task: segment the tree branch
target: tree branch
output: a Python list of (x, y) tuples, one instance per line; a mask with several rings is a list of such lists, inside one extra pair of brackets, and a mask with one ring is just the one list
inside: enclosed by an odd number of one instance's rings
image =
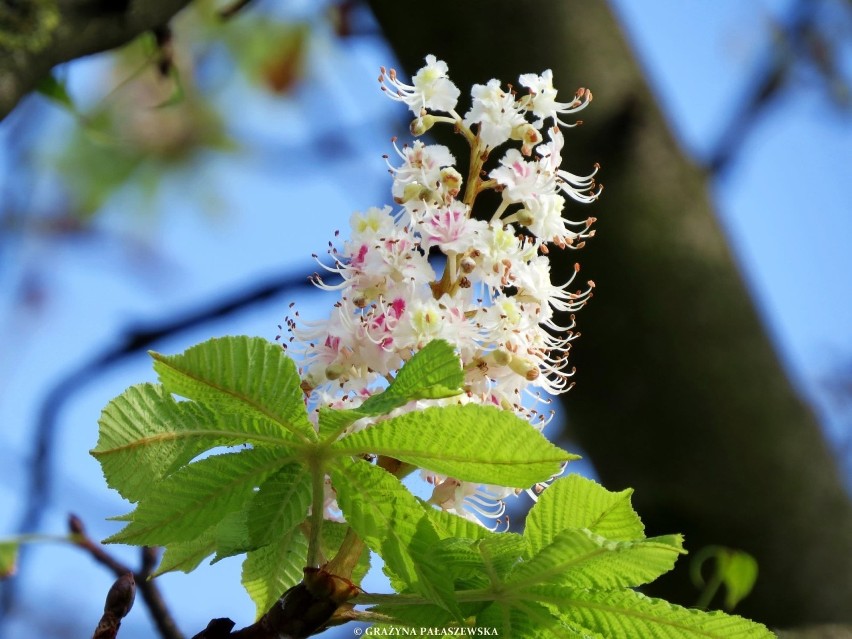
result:
[(12, 23), (28, 31), (12, 33), (5, 29), (8, 19), (0, 24), (0, 120), (10, 113), (24, 95), (33, 90), (55, 65), (91, 54), (122, 46), (147, 31), (166, 25), (176, 13), (189, 4), (190, 0), (130, 0), (107, 2), (100, 0), (30, 0), (17, 7), (4, 9), (6, 13), (19, 14), (20, 24)]
[[(122, 593), (126, 593), (128, 583), (135, 582), (134, 591), (138, 588), (156, 626), (163, 639), (184, 639), (168, 608), (156, 583), (149, 578), (156, 564), (156, 551), (151, 548), (142, 548), (141, 570), (135, 571), (121, 563), (104, 550), (102, 546), (87, 536), (82, 520), (72, 514), (69, 518), (69, 529), (77, 546), (88, 552), (93, 559), (113, 572), (120, 580), (111, 588), (120, 590), (112, 600)], [(95, 639), (114, 637), (121, 619), (129, 610), (129, 605), (122, 615), (117, 615), (117, 606), (110, 604), (112, 598), (108, 595), (104, 616), (95, 634)], [(99, 635), (98, 630), (108, 634)], [(123, 586), (118, 586), (124, 578)]]

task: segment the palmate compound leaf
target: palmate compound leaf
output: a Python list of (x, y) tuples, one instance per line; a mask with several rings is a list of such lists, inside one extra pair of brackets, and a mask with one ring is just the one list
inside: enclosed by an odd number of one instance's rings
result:
[(331, 449), (347, 455), (380, 454), (465, 481), (523, 488), (548, 479), (559, 472), (564, 463), (578, 457), (556, 447), (528, 423), (511, 412), (494, 407), (470, 404), (461, 406), (436, 407), (404, 414), (384, 421), (341, 439)]
[(249, 443), (256, 445), (288, 446), (298, 444), (297, 438), (289, 432), (283, 432), (278, 424), (261, 417), (217, 412), (195, 402), (178, 402), (160, 385), (143, 384), (131, 387), (110, 402), (102, 412), (99, 421), (99, 437), (97, 445), (90, 453), (101, 463), (107, 484), (133, 503), (146, 495), (154, 483), (189, 462), (199, 454), (211, 448)]
[(553, 482), (539, 497), (527, 516), (524, 536), (528, 542), (530, 555), (538, 553), (543, 547), (551, 543), (558, 534), (566, 528), (587, 529), (612, 541), (626, 541), (644, 539), (644, 526), (630, 503), (632, 488), (616, 493), (608, 491), (593, 481), (577, 475), (569, 475)]
[(152, 352), (154, 367), (167, 390), (222, 411), (260, 417), (275, 423), (283, 431), (289, 431), (305, 441), (315, 441), (316, 433), (308, 418), (296, 366), (277, 345), (260, 338), (238, 336), (212, 339), (192, 347), (180, 355), (167, 356)]
[(211, 456), (184, 467), (155, 483), (140, 502), (137, 509), (123, 519), (130, 521), (123, 530), (107, 539), (107, 543), (128, 543), (138, 545), (166, 545), (176, 542), (187, 542), (197, 538), (208, 528), (219, 523), (232, 512), (240, 510), (261, 483), (270, 475), (293, 459), (272, 448), (256, 448), (234, 453)]
[(429, 560), (430, 549), (438, 542), (439, 538), (422, 505), (395, 476), (363, 460), (341, 458), (330, 469), (332, 482), (337, 493), (337, 501), (349, 525), (354, 529), (369, 548), (381, 556), (387, 567), (413, 590), (457, 617), (461, 614), (453, 594), (453, 585), (444, 567)]

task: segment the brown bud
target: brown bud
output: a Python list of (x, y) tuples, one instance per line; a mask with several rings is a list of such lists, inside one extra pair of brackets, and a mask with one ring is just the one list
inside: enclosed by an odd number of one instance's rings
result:
[(128, 572), (121, 576), (114, 582), (107, 595), (104, 610), (105, 613), (110, 613), (119, 619), (123, 618), (131, 609), (134, 601), (136, 588), (135, 581), (133, 574)]

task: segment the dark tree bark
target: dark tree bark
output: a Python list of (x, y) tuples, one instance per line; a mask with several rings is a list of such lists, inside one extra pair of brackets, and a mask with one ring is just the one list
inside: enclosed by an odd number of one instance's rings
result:
[(24, 95), (35, 89), (55, 65), (90, 54), (121, 46), (144, 32), (165, 26), (176, 13), (188, 4), (190, 0), (24, 0), (8, 4), (0, 13), (5, 21), (0, 21), (0, 120), (7, 115)]
[[(597, 282), (594, 300), (579, 316), (582, 335), (571, 354), (578, 368), (577, 387), (564, 398), (571, 418), (567, 434), (587, 450), (608, 489), (636, 488), (634, 502), (652, 534), (682, 531), (692, 551), (710, 543), (742, 548), (757, 556), (761, 570), (758, 585), (737, 611), (774, 625), (852, 620), (852, 506), (814, 417), (790, 384), (759, 319), (715, 218), (704, 175), (677, 145), (612, 14), (603, 0), (558, 0), (521, 3), (510, 0), (467, 1), (437, 0), (418, 7), (394, 0), (371, 0), (370, 5), (407, 71), (417, 70), (428, 52), (448, 61), (452, 78), (461, 89), (495, 78), (516, 83), (518, 74), (553, 68), (556, 85), (567, 100), (578, 86), (590, 87), (596, 99), (583, 114), (584, 126), (566, 132), (565, 169), (582, 173), (600, 161), (606, 190), (599, 204), (589, 209), (571, 208), (569, 216), (598, 216), (598, 235), (583, 252), (567, 254), (555, 279), (564, 282), (575, 259), (583, 263), (582, 275)], [(651, 591), (691, 605), (698, 594), (686, 581), (687, 560)]]

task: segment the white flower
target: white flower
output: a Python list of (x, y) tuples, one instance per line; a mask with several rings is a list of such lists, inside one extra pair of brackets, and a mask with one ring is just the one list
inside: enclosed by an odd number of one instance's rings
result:
[(530, 90), (530, 95), (521, 102), (539, 118), (533, 125), (539, 128), (545, 119), (552, 118), (555, 123), (571, 126), (559, 119), (559, 115), (573, 114), (585, 108), (592, 100), (592, 93), (585, 89), (580, 89), (573, 100), (568, 103), (561, 103), (556, 101), (557, 92), (552, 83), (553, 75), (551, 70), (546, 70), (540, 76), (535, 74), (524, 74), (519, 77), (519, 83)]
[(437, 59), (434, 55), (427, 55), (425, 59), (426, 65), (419, 70), (412, 79), (412, 85), (405, 84), (399, 80), (394, 69), (387, 71), (383, 68), (379, 79), (382, 84), (382, 89), (392, 98), (406, 103), (415, 115), (419, 116), (424, 109), (429, 109), (445, 112), (451, 112), (455, 109), (460, 93), (459, 89), (447, 77), (447, 66), (445, 62)]
[(500, 166), (491, 171), (490, 177), (503, 187), (503, 197), (511, 202), (523, 202), (543, 194), (555, 193), (557, 185), (555, 178), (555, 173), (550, 172), (537, 161), (527, 161), (519, 150), (510, 147), (500, 161)]
[[(591, 235), (592, 218), (575, 222), (562, 217), (566, 196), (580, 202), (592, 202), (601, 192), (594, 179), (597, 167), (588, 175), (576, 175), (560, 169), (565, 140), (557, 124), (561, 118), (586, 106), (592, 94), (582, 90), (571, 103), (558, 103), (550, 72), (522, 75), (519, 83), (530, 92), (518, 98), (494, 80), (472, 87), (472, 106), (463, 119), (454, 111), (460, 93), (447, 76), (447, 65), (430, 54), (409, 85), (401, 82), (394, 71), (381, 71), (382, 88), (390, 97), (407, 104), (416, 115), (417, 133), (437, 124), (450, 124), (471, 145), (471, 162), (465, 178), (455, 167), (456, 160), (446, 147), (418, 142), (394, 148), (400, 161), (396, 166), (386, 158), (393, 180), (391, 192), (398, 209), (374, 207), (351, 216), (351, 233), (340, 248), (329, 244), (328, 259), (319, 262), (330, 280), (313, 279), (320, 288), (340, 294), (327, 319), (316, 323), (287, 318), (293, 349), (302, 354), (300, 369), (305, 387), (311, 390), (310, 404), (352, 409), (383, 388), (412, 355), (434, 339), (444, 339), (457, 349), (465, 374), (463, 395), (441, 400), (419, 400), (393, 410), (395, 415), (440, 405), (474, 403), (509, 409), (531, 422), (544, 420), (524, 399), (563, 392), (571, 386), (567, 352), (575, 335), (572, 315), (567, 326), (557, 325), (557, 312), (573, 313), (589, 300), (593, 284), (578, 290), (571, 279), (563, 284), (552, 283), (548, 245), (579, 247)], [(423, 475), (433, 487), (431, 502), (446, 510), (471, 519), (503, 517), (505, 498), (519, 490), (464, 482), (428, 471)], [(479, 194), (486, 190), (501, 192), (501, 202), (491, 212)], [(522, 148), (507, 148), (496, 164), (488, 159), (492, 150), (510, 140)], [(386, 417), (359, 420), (349, 430), (362, 429)], [(326, 494), (326, 515), (336, 516), (333, 494)], [(547, 142), (540, 127), (551, 118)], [(443, 274), (437, 275), (432, 264), (442, 264)], [(429, 110), (445, 112), (447, 116), (434, 116)]]
[(421, 230), (424, 239), (423, 245), (426, 249), (436, 246), (445, 254), (456, 253), (463, 253), (475, 244), (478, 234), (487, 228), (487, 224), (483, 221), (471, 218), (468, 206), (456, 200), (448, 206), (437, 210), (421, 224)]
[[(396, 148), (397, 153), (403, 160), (403, 164), (398, 167), (390, 167), (394, 179), (392, 191), (395, 201), (403, 203), (414, 198), (422, 199), (424, 195), (423, 189), (435, 191), (435, 197), (443, 197), (442, 188), (444, 182), (442, 169), (455, 164), (455, 159), (446, 146), (438, 145), (425, 145), (421, 140), (415, 140), (412, 146), (406, 146), (402, 149)], [(409, 188), (415, 185), (421, 188), (413, 189)]]
[(471, 92), (473, 99), (472, 107), (465, 116), (463, 121), (465, 125), (469, 127), (473, 124), (479, 124), (478, 136), (487, 148), (494, 148), (510, 139), (513, 129), (525, 123), (524, 117), (517, 109), (514, 97), (509, 93), (503, 91), (498, 80), (492, 79), (485, 85), (474, 85)]

